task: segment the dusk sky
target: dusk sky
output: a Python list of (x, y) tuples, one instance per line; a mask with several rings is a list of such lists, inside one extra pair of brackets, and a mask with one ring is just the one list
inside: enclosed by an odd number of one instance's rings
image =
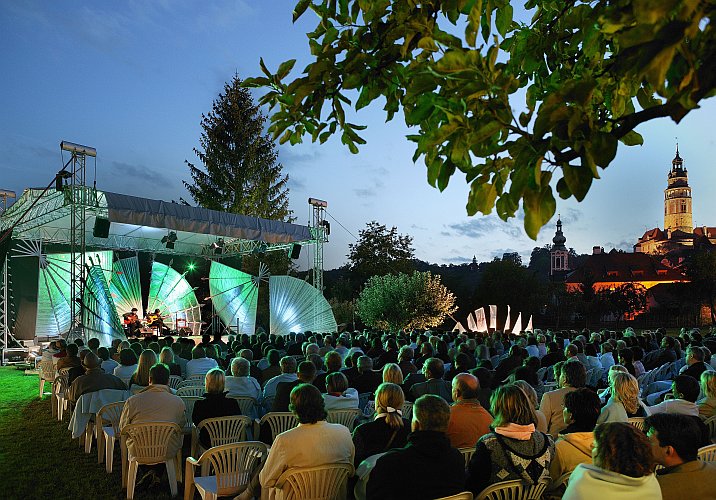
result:
[[(242, 78), (259, 75), (259, 57), (273, 70), (284, 60), (298, 58), (294, 76), (309, 61), (306, 33), (315, 27), (315, 17), (308, 11), (295, 26), (290, 22), (294, 1), (107, 1), (7, 1), (0, 2), (0, 35), (2, 78), (0, 82), (0, 188), (16, 190), (47, 185), (62, 166), (59, 144), (63, 139), (97, 148), (97, 182), (99, 189), (166, 200), (188, 197), (181, 180), (190, 178), (184, 160), (195, 161), (192, 149), (199, 144), (201, 114), (209, 111), (213, 101), (236, 72)], [(543, 229), (536, 242), (527, 237), (518, 218), (504, 224), (496, 215), (466, 217), (467, 183), (456, 173), (443, 194), (428, 185), (425, 165), (412, 163), (413, 145), (404, 138), (409, 131), (399, 115), (386, 125), (381, 103), (359, 112), (351, 121), (369, 125), (364, 135), (368, 143), (354, 156), (335, 137), (323, 145), (280, 146), (279, 158), (290, 178), (290, 203), (299, 224), (306, 224), (309, 216), (308, 196), (328, 200), (328, 210), (352, 235), (332, 220), (331, 242), (325, 247), (326, 270), (344, 264), (349, 244), (368, 221), (375, 220), (413, 236), (417, 258), (434, 263), (462, 263), (472, 259), (485, 260), (516, 250), (527, 261), (532, 248), (552, 241), (556, 217)], [(645, 146), (628, 148), (620, 144), (616, 159), (594, 184), (584, 202), (558, 200), (568, 246), (580, 253), (591, 252), (592, 245), (629, 250), (646, 229), (663, 226), (663, 192), (677, 137), (693, 191), (694, 224), (716, 226), (716, 168), (715, 98), (710, 100), (677, 125), (667, 118), (638, 127), (645, 139)], [(308, 254), (302, 254), (301, 267), (308, 266)]]

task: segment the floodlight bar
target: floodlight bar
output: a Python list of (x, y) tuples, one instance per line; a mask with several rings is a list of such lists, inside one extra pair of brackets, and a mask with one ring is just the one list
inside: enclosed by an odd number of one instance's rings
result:
[(314, 198), (308, 198), (308, 203), (313, 206), (316, 207), (326, 208), (328, 206), (326, 201)]
[(72, 153), (86, 155), (84, 156), (96, 157), (96, 149), (91, 147), (81, 145), (66, 141), (61, 141), (60, 146), (61, 150), (67, 151)]
[(5, 198), (10, 198), (15, 199), (16, 197), (16, 192), (8, 190), (0, 189), (0, 197)]

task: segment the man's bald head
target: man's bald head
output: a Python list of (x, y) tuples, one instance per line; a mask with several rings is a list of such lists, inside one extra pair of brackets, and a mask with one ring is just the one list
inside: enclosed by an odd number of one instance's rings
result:
[(453, 378), (452, 385), (453, 399), (456, 401), (468, 399), (477, 399), (480, 386), (478, 379), (473, 375), (466, 373), (460, 373)]
[(101, 363), (99, 357), (93, 352), (89, 351), (84, 357), (83, 362), (84, 367), (89, 370), (99, 368)]

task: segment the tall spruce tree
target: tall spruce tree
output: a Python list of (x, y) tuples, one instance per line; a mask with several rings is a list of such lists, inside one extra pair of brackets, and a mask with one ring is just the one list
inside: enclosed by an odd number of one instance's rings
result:
[(193, 200), (200, 206), (210, 209), (259, 217), (274, 220), (291, 221), (291, 212), (288, 207), (288, 175), (283, 174), (275, 144), (264, 129), (266, 118), (254, 102), (248, 90), (241, 87), (241, 81), (236, 75), (214, 102), (210, 112), (202, 117), (201, 125), (203, 129), (200, 140), (200, 148), (193, 149), (201, 164), (196, 164), (186, 161), (193, 182), (183, 181)]

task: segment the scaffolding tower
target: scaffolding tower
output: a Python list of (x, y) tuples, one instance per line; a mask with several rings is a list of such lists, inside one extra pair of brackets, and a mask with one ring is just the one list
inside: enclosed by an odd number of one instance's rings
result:
[(330, 233), (330, 226), (329, 222), (325, 220), (325, 214), (328, 202), (310, 197), (307, 202), (313, 207), (310, 228), (312, 237), (315, 241), (312, 275), (313, 286), (322, 294), (324, 293), (323, 276), (323, 244), (329, 241), (327, 237)]

